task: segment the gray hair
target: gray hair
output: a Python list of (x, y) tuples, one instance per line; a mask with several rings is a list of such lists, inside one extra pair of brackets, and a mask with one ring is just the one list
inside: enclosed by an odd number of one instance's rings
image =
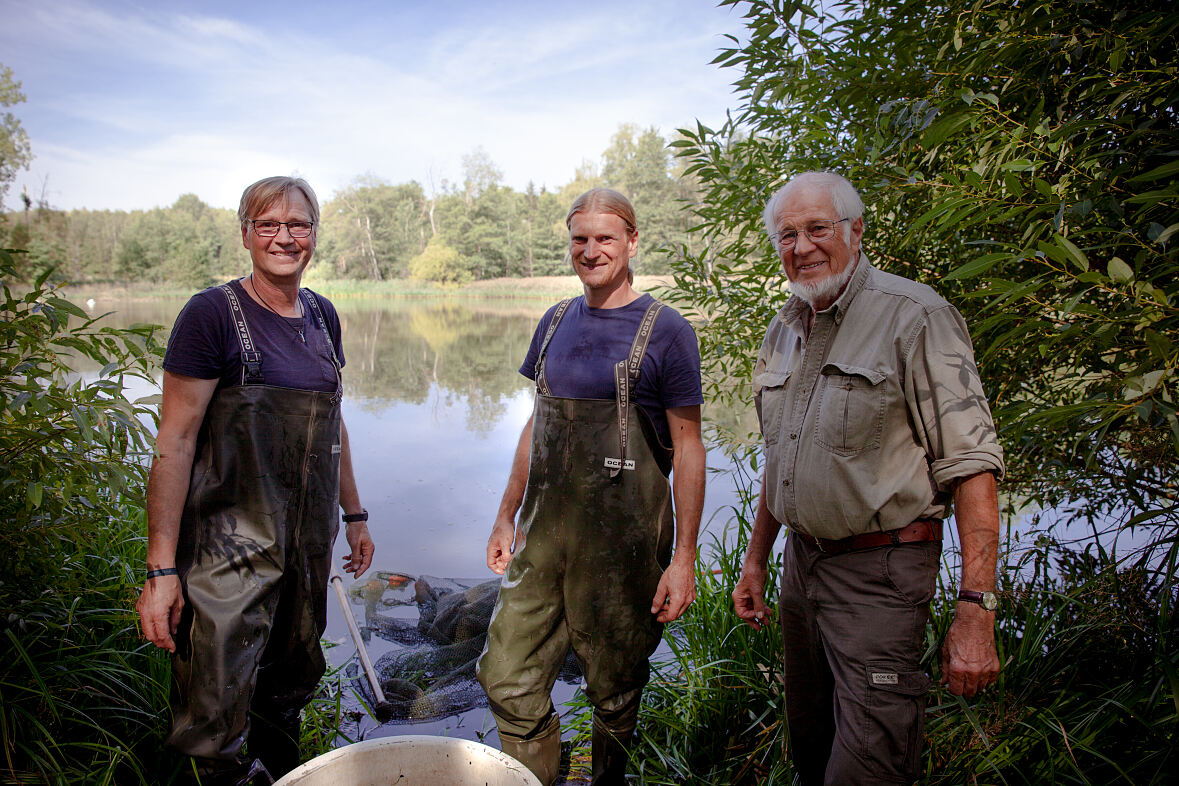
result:
[[(810, 171), (796, 175), (779, 188), (769, 199), (763, 212), (763, 223), (768, 235), (772, 237), (778, 231), (777, 224), (778, 214), (783, 203), (794, 190), (800, 187), (807, 186), (818, 188), (826, 192), (839, 218), (849, 218), (853, 220), (863, 216), (864, 208), (863, 201), (852, 183), (837, 173), (821, 171)], [(845, 222), (843, 229), (845, 242), (850, 238), (851, 222)]]

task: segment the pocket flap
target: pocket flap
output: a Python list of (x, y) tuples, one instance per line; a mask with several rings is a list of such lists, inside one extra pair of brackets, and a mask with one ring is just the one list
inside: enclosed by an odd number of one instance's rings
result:
[(887, 377), (887, 373), (880, 370), (860, 367), (837, 361), (829, 361), (822, 366), (821, 373), (825, 376), (839, 374), (847, 376), (857, 376), (865, 379), (873, 386), (877, 385)]
[(760, 389), (778, 387), (783, 386), (791, 373), (787, 371), (773, 371), (768, 369), (754, 375), (753, 381), (755, 389)]

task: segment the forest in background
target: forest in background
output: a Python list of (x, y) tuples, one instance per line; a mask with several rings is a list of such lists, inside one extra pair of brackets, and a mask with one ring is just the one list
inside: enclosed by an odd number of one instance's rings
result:
[[(371, 173), (357, 177), (349, 186), (330, 195), (321, 194), (321, 223), (318, 249), (310, 273), (315, 279), (392, 280), (407, 278), (453, 284), (503, 277), (527, 277), (567, 273), (565, 215), (573, 199), (588, 188), (605, 185), (626, 194), (635, 205), (640, 225), (640, 250), (635, 272), (650, 274), (669, 272), (666, 257), (657, 250), (687, 244), (690, 215), (681, 208), (695, 199), (695, 179), (682, 176), (684, 166), (657, 128), (623, 123), (598, 161), (585, 160), (569, 183), (556, 190), (530, 185), (522, 192), (503, 184), (503, 173), (481, 147), (463, 157), (462, 182), (443, 181), (428, 188), (417, 182), (392, 184)], [(249, 269), (248, 255), (241, 245), (235, 210), (211, 207), (190, 192), (168, 207), (134, 211), (58, 210), (44, 200), (21, 194), (24, 209), (7, 213), (0, 224), (0, 245), (26, 251), (29, 270), (53, 270), (51, 280), (79, 283), (144, 283), (192, 291), (242, 274)]]

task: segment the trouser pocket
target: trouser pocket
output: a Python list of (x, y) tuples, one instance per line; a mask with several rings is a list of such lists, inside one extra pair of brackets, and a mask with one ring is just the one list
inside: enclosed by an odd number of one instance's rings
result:
[(910, 782), (919, 775), (925, 703), (930, 686), (930, 678), (921, 671), (905, 671), (887, 663), (868, 663), (864, 671), (864, 717), (860, 719), (860, 757), (879, 771)]

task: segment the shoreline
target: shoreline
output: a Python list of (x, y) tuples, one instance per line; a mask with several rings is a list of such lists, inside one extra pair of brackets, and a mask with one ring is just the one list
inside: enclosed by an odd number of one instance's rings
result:
[[(459, 286), (444, 286), (405, 279), (374, 281), (350, 279), (318, 279), (314, 276), (305, 277), (304, 285), (334, 300), (353, 299), (375, 299), (395, 297), (425, 297), (520, 300), (553, 300), (582, 294), (582, 287), (576, 275), (571, 274), (560, 276), (542, 276), (526, 278), (502, 278), (482, 280)], [(146, 281), (120, 284), (106, 283), (66, 284), (61, 291), (72, 300), (115, 298), (122, 300), (153, 300), (187, 298), (196, 291), (170, 287), (162, 287)], [(637, 275), (633, 286), (640, 292), (648, 292), (673, 285), (672, 275)]]

